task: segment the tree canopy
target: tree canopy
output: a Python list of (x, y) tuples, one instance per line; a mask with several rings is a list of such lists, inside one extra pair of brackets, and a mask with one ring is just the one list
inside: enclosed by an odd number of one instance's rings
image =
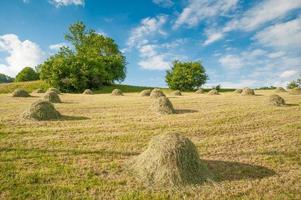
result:
[(170, 88), (176, 90), (192, 90), (201, 86), (206, 83), (208, 77), (203, 66), (202, 66), (201, 62), (186, 62), (174, 61), (171, 69), (167, 71), (166, 76), (166, 81), (169, 87)]
[(49, 58), (41, 65), (38, 68), (40, 72), (41, 79), (45, 80), (51, 85), (58, 88), (63, 91), (69, 92), (71, 91), (80, 92), (88, 88), (98, 88), (104, 85), (109, 85), (117, 81), (123, 81), (126, 75), (126, 60), (113, 39), (104, 36), (97, 33), (93, 30), (86, 30), (85, 25), (81, 22), (77, 22), (69, 27), (69, 33), (65, 34), (65, 39), (72, 44), (73, 48), (67, 47), (62, 47), (57, 54), (54, 55)]
[(15, 79), (16, 82), (31, 81), (37, 80), (39, 79), (39, 75), (38, 74), (33, 68), (29, 67), (26, 67), (22, 69), (17, 75)]
[(300, 87), (301, 89), (301, 75), (300, 73), (300, 78), (299, 78), (296, 80), (290, 82), (287, 86), (288, 89), (292, 89), (298, 87)]
[(14, 79), (4, 74), (0, 73), (0, 83), (7, 83), (15, 81), (14, 80)]

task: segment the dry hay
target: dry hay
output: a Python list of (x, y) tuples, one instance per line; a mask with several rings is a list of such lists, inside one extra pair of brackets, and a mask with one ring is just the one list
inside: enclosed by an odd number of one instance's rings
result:
[(114, 89), (111, 94), (113, 96), (123, 96), (123, 94), (121, 90), (119, 89)]
[(29, 110), (24, 113), (23, 117), (27, 119), (32, 119), (41, 121), (44, 120), (49, 120), (58, 119), (61, 117), (60, 113), (56, 110), (53, 104), (48, 101), (43, 100), (39, 100), (35, 102), (30, 106)]
[(158, 98), (166, 95), (160, 90), (161, 89), (156, 88), (152, 90), (150, 96), (152, 98)]
[(205, 93), (204, 89), (200, 88), (194, 93), (199, 94), (204, 94)]
[(301, 88), (295, 87), (297, 88), (294, 88), (290, 90), (290, 94), (296, 95), (300, 95), (301, 93)]
[(85, 89), (87, 90), (84, 90), (83, 94), (90, 95), (94, 94), (93, 93), (93, 91), (89, 89)]
[(282, 92), (286, 92), (286, 90), (282, 87), (277, 87), (275, 91), (275, 92), (279, 93)]
[(12, 94), (12, 97), (30, 97), (29, 93), (25, 90), (21, 89), (15, 89)]
[(141, 91), (139, 95), (142, 96), (150, 96), (151, 92), (151, 90), (150, 89), (146, 89), (146, 90)]
[(146, 151), (133, 159), (130, 163), (130, 168), (140, 181), (148, 185), (163, 186), (170, 187), (187, 185), (188, 184), (198, 184), (208, 180), (213, 180), (213, 176), (205, 164), (201, 161), (196, 147), (188, 138), (176, 133), (168, 133), (155, 136), (151, 140)]
[(269, 102), (271, 105), (278, 106), (284, 106), (286, 104), (284, 99), (278, 95), (274, 94), (269, 97)]
[(209, 95), (219, 95), (219, 92), (215, 89), (213, 89), (209, 91), (208, 94)]
[(47, 92), (44, 96), (44, 100), (46, 100), (52, 103), (61, 103), (61, 100), (59, 96), (56, 92), (50, 91), (51, 92)]
[(54, 92), (58, 94), (62, 93), (59, 91), (61, 90), (59, 90), (56, 88), (50, 88), (46, 91), (49, 92)]
[(177, 91), (173, 91), (171, 94), (175, 96), (182, 96), (182, 94), (180, 90), (175, 90)]
[(33, 93), (44, 93), (44, 90), (40, 88), (39, 88), (35, 90), (34, 89)]
[(242, 89), (236, 89), (234, 92), (234, 93), (241, 94), (242, 93)]
[(241, 95), (246, 96), (255, 95), (255, 93), (253, 89), (246, 87), (247, 88), (243, 88)]
[(151, 107), (151, 111), (152, 111), (159, 114), (171, 114), (175, 113), (175, 111), (172, 104), (168, 98), (164, 96), (163, 96), (156, 98), (152, 103)]

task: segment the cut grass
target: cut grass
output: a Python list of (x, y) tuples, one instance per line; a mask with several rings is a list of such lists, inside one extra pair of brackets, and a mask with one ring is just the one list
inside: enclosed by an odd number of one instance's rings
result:
[[(61, 96), (63, 103), (56, 105), (57, 110), (70, 117), (55, 121), (37, 121), (26, 120), (19, 117), (28, 107), (32, 103), (44, 94), (34, 94), (35, 97), (23, 98), (13, 98), (8, 94), (0, 94), (0, 199), (300, 199), (301, 159), (301, 140), (300, 136), (301, 128), (301, 100), (299, 95), (281, 94), (288, 105), (281, 107), (267, 106), (267, 102), (273, 91), (256, 91), (257, 96), (243, 96), (227, 93), (216, 96), (205, 95), (201, 97), (197, 94), (184, 92), (182, 97), (169, 96), (178, 114), (159, 116), (149, 114), (150, 98), (140, 97), (138, 93), (125, 93), (122, 98), (117, 98), (107, 94), (101, 94), (89, 96), (78, 94), (65, 94)], [(174, 191), (163, 188), (152, 188), (141, 185), (134, 177), (127, 173), (126, 162), (144, 151), (152, 137), (165, 132), (177, 132), (191, 139), (196, 146), (203, 161), (217, 178), (217, 182), (201, 184), (193, 187), (186, 187)], [(125, 87), (121, 90), (126, 92)], [(111, 93), (113, 88), (107, 92)]]

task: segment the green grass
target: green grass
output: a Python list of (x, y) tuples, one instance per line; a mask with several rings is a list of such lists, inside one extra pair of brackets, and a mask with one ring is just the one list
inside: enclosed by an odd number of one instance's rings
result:
[(31, 92), (39, 88), (46, 90), (50, 87), (48, 84), (43, 81), (29, 81), (27, 82), (19, 82), (5, 83), (1, 83), (0, 86), (0, 94), (11, 93), (16, 89), (19, 88), (23, 89), (29, 92)]

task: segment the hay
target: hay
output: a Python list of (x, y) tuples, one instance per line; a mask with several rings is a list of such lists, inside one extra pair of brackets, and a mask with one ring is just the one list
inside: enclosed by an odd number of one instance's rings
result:
[(175, 90), (177, 91), (173, 91), (171, 94), (175, 96), (182, 96), (182, 94), (180, 90)]
[(205, 164), (201, 161), (196, 147), (188, 138), (176, 133), (168, 133), (166, 134), (158, 135), (152, 138), (146, 151), (133, 159), (130, 163), (130, 168), (140, 181), (148, 185), (163, 186), (170, 187), (187, 185), (188, 184), (198, 184), (208, 180), (213, 180), (213, 176)]
[(52, 103), (61, 103), (61, 100), (59, 96), (56, 92), (50, 91), (52, 92), (47, 92), (44, 97), (44, 100), (46, 100)]
[(175, 111), (172, 104), (168, 98), (164, 96), (160, 97), (159, 97), (155, 99), (154, 100), (151, 105), (151, 111), (152, 111), (159, 114), (171, 114), (175, 113)]
[(286, 104), (284, 99), (278, 95), (274, 94), (275, 95), (271, 95), (269, 98), (269, 102), (271, 105), (278, 106), (284, 106)]
[(237, 94), (241, 94), (242, 93), (242, 89), (237, 89), (233, 92)]
[(301, 93), (301, 88), (294, 88), (289, 91), (290, 93), (291, 94), (296, 95), (300, 95)]
[(255, 94), (254, 90), (247, 87), (245, 88), (243, 88), (241, 95), (246, 96), (255, 95)]
[(24, 118), (29, 119), (40, 120), (38, 121), (47, 120), (58, 119), (61, 117), (60, 113), (56, 110), (52, 103), (49, 102), (44, 100), (38, 100), (31, 105), (28, 111), (26, 111), (23, 115)]
[(158, 98), (164, 96), (165, 98), (165, 94), (159, 89), (156, 88), (152, 90), (150, 96), (152, 98)]
[(150, 89), (146, 89), (146, 90), (141, 91), (139, 95), (142, 96), (150, 96), (151, 92), (151, 90)]
[(282, 87), (277, 87), (275, 91), (275, 92), (279, 93), (284, 92), (288, 92)]
[(201, 88), (200, 88), (194, 93), (199, 94), (204, 94), (206, 92)]
[(35, 90), (34, 89), (33, 93), (44, 93), (44, 90), (40, 88), (39, 88)]
[(26, 91), (22, 89), (15, 89), (12, 94), (12, 97), (30, 97), (29, 93)]
[(56, 88), (50, 88), (46, 91), (49, 92), (54, 92), (58, 94), (62, 93), (59, 91), (61, 90), (59, 90)]
[(111, 95), (114, 96), (123, 96), (123, 94), (121, 90), (119, 89), (115, 89), (113, 90)]
[(93, 93), (93, 91), (89, 89), (85, 89), (87, 90), (84, 90), (83, 94), (90, 95), (94, 94)]
[(208, 94), (209, 95), (219, 95), (219, 92), (215, 89), (213, 89), (209, 91)]

